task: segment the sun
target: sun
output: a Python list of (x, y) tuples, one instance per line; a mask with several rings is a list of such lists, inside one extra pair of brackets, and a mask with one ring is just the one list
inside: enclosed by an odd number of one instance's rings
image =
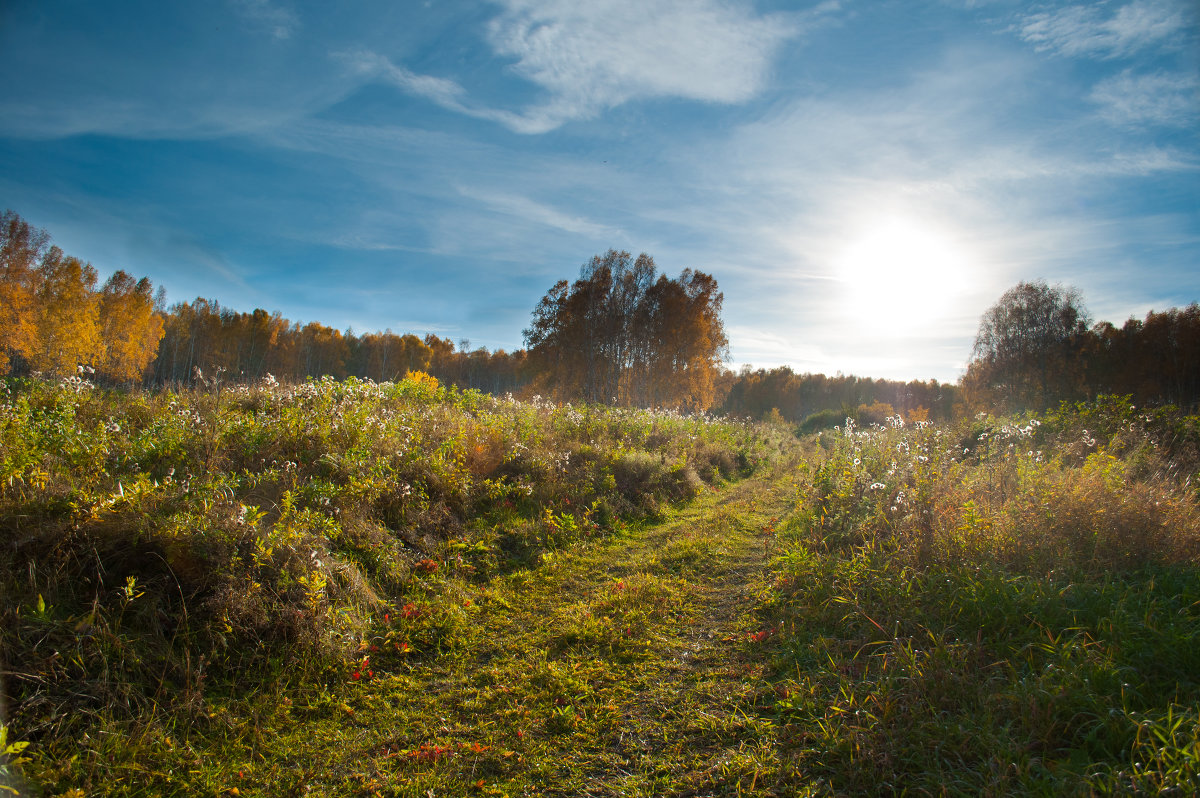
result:
[(943, 322), (955, 309), (955, 303), (962, 291), (971, 266), (970, 259), (954, 236), (931, 223), (895, 215), (887, 215), (863, 224), (834, 262), (836, 279), (841, 283), (843, 308), (852, 323), (875, 332), (914, 333)]

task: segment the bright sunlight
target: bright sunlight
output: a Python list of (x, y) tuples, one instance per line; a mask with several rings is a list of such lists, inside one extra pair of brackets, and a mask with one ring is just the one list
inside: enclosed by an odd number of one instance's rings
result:
[(887, 330), (897, 334), (917, 331), (942, 320), (951, 313), (973, 262), (955, 242), (953, 235), (938, 229), (935, 225), (898, 215), (886, 215), (875, 219), (847, 238), (852, 242), (835, 260), (836, 275), (843, 284), (843, 300), (846, 313), (858, 325), (876, 331)]

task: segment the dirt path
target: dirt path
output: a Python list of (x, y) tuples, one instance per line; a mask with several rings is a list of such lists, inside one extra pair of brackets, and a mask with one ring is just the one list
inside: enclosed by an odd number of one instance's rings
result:
[(759, 477), (704, 496), (657, 524), (626, 533), (616, 540), (563, 553), (531, 571), (519, 572), (463, 595), (474, 611), (470, 644), (410, 672), (379, 678), (346, 698), (337, 727), (310, 723), (307, 740), (332, 761), (298, 774), (296, 789), (313, 793), (377, 795), (735, 795), (755, 793), (775, 764), (774, 726), (757, 709), (766, 688), (757, 656), (753, 607), (767, 567), (767, 526), (791, 510), (794, 493), (786, 479)]

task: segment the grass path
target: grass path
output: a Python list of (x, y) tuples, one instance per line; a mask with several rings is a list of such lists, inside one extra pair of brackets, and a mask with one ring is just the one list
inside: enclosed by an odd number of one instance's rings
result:
[(472, 614), (471, 633), (455, 650), (414, 667), (285, 704), (256, 725), (255, 738), (238, 740), (247, 760), (227, 782), (241, 794), (416, 795), (735, 795), (760, 793), (777, 766), (774, 726), (754, 709), (767, 686), (757, 659), (753, 607), (764, 580), (772, 520), (790, 511), (795, 492), (785, 478), (758, 477), (706, 495), (658, 523), (632, 530), (613, 540), (561, 553), (538, 568), (498, 578), (485, 587), (458, 587)]

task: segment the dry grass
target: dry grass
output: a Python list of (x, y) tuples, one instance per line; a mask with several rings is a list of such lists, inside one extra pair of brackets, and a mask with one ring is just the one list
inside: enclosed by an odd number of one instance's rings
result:
[[(416, 374), (397, 384), (324, 380), (297, 385), (211, 386), (202, 392), (106, 393), (77, 378), (59, 383), (14, 380), (0, 384), (0, 524), (7, 542), (0, 554), (3, 725), (31, 748), (35, 768), (52, 767), (44, 752), (98, 730), (134, 746), (145, 725), (167, 723), (181, 731), (207, 723), (214, 682), (227, 691), (255, 690), (274, 677), (322, 681), (358, 659), (363, 639), (410, 603), (429, 603), (428, 628), (394, 640), (419, 657), (452, 648), (468, 627), (459, 609), (441, 607), (440, 586), (450, 577), (478, 582), (576, 542), (612, 534), (627, 522), (696, 494), (703, 486), (690, 455), (700, 445), (710, 482), (733, 474), (710, 463), (742, 462), (747, 472), (778, 448), (750, 426), (668, 413), (565, 407), (444, 389), (428, 376)], [(629, 470), (629, 460), (654, 464)]]
[(870, 429), (842, 428), (824, 438), (825, 459), (816, 469), (802, 509), (782, 530), (777, 587), (766, 611), (788, 631), (780, 640), (777, 676), (784, 698), (777, 704), (800, 741), (797, 763), (823, 775), (835, 791), (938, 791), (975, 794), (1193, 791), (1200, 783), (1200, 521), (1196, 485), (1197, 419), (1162, 412), (1142, 413), (1108, 399), (1036, 418), (971, 420), (956, 427), (906, 426), (898, 419)]

